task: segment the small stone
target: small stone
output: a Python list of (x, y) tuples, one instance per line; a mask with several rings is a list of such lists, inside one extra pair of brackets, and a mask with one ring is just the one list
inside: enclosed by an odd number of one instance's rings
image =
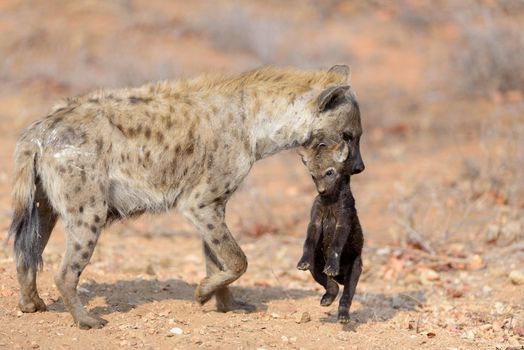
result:
[(492, 329), (493, 327), (493, 325), (491, 324), (485, 324), (481, 326), (480, 325), (479, 329), (484, 332), (486, 332)]
[(82, 287), (78, 287), (77, 290), (80, 293), (82, 293), (87, 294), (91, 292), (86, 288)]
[(181, 335), (183, 334), (183, 330), (181, 328), (175, 327), (173, 328), (171, 328), (169, 332), (176, 335)]
[(470, 340), (474, 340), (475, 336), (475, 334), (473, 330), (467, 330), (461, 334), (461, 338)]
[(271, 317), (275, 319), (281, 318), (279, 317), (281, 316), (277, 313), (271, 313)]
[(19, 309), (16, 313), (17, 318), (18, 317), (21, 317), (23, 315), (23, 311), (22, 313)]
[(34, 341), (31, 341), (31, 348), (36, 349), (40, 347), (39, 344)]
[(468, 262), (468, 268), (471, 269), (475, 270), (483, 268), (485, 266), (482, 258), (480, 255), (476, 254), (477, 255), (473, 255)]
[(201, 341), (198, 337), (194, 336), (191, 339), (191, 340), (193, 343), (198, 345), (203, 343), (202, 340)]
[(509, 278), (514, 285), (523, 285), (524, 283), (524, 274), (522, 271), (516, 270), (510, 271)]
[(286, 336), (281, 336), (281, 340), (285, 343), (288, 343), (289, 341), (288, 337)]
[(303, 312), (300, 316), (295, 319), (296, 323), (301, 324), (306, 323), (311, 321), (311, 317), (309, 313), (306, 311), (307, 312)]
[(421, 283), (425, 285), (433, 283), (435, 281), (439, 280), (439, 274), (435, 271), (431, 269), (428, 269), (421, 272), (420, 279)]
[(386, 246), (387, 247), (379, 248), (377, 249), (376, 252), (377, 255), (389, 255), (391, 252), (391, 248)]
[(486, 285), (482, 287), (482, 290), (483, 294), (487, 296), (488, 295), (492, 292), (492, 288)]
[(152, 265), (150, 264), (149, 263), (145, 270), (145, 273), (149, 275), (154, 276), (156, 275), (156, 273)]
[(494, 304), (495, 312), (500, 315), (504, 313), (505, 307), (503, 303), (499, 302), (495, 302)]

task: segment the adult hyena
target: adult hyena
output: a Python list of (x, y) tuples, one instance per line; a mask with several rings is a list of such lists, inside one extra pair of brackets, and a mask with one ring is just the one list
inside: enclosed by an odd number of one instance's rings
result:
[(314, 143), (325, 138), (339, 140), (346, 130), (360, 121), (357, 102), (348, 85), (349, 69), (345, 66), (335, 66), (328, 71), (303, 71), (265, 68), (233, 76), (206, 76), (186, 81), (157, 83), (133, 89), (96, 92), (68, 100), (28, 128), (19, 139), (16, 150), (14, 190), (14, 215), (10, 231), (15, 238), (14, 245), (18, 278), (21, 289), (19, 305), (23, 313), (47, 309), (36, 289), (36, 270), (42, 263), (42, 253), (58, 217), (65, 222), (67, 241), (66, 250), (55, 281), (67, 308), (80, 328), (100, 328), (106, 322), (87, 313), (77, 295), (76, 288), (81, 273), (91, 257), (102, 228), (113, 220), (147, 212), (161, 212), (176, 207), (194, 224), (203, 237), (207, 275), (196, 288), (195, 297), (202, 305), (215, 295), (218, 310), (225, 311), (241, 305), (234, 301), (227, 286), (241, 276), (247, 269), (246, 257), (225, 224), (225, 207), (228, 200), (256, 161), (285, 149)]

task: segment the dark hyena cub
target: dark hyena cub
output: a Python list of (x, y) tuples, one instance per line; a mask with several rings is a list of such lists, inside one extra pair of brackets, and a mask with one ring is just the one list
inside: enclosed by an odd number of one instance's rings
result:
[(331, 146), (319, 145), (316, 149), (308, 150), (302, 150), (301, 154), (312, 176), (319, 194), (313, 204), (311, 214), (311, 221), (308, 227), (307, 236), (304, 246), (303, 255), (296, 267), (301, 270), (309, 270), (317, 282), (326, 288), (326, 292), (319, 303), (323, 306), (330, 306), (337, 296), (339, 288), (337, 282), (345, 286), (340, 300), (338, 312), (338, 320), (342, 323), (349, 323), (349, 311), (362, 268), (361, 252), (363, 245), (363, 234), (355, 207), (355, 201), (350, 188), (350, 173), (348, 163), (351, 163), (350, 148), (346, 142), (342, 142)]

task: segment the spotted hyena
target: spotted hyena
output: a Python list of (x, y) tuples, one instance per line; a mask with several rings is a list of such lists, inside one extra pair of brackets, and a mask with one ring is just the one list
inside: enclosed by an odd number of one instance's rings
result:
[(338, 294), (339, 288), (337, 283), (343, 284), (344, 288), (339, 304), (338, 315), (339, 322), (344, 323), (349, 322), (349, 311), (356, 288), (362, 269), (362, 263), (361, 256), (363, 244), (363, 235), (350, 186), (350, 175), (355, 172), (354, 164), (360, 162), (357, 170), (362, 171), (364, 167), (361, 159), (356, 159), (357, 147), (357, 141), (360, 137), (361, 130), (356, 130), (349, 142), (343, 141), (333, 145), (320, 145), (315, 148), (301, 150), (302, 157), (308, 168), (314, 181), (319, 195), (315, 198), (311, 211), (311, 220), (308, 226), (307, 235), (304, 245), (303, 255), (297, 265), (299, 270), (309, 270), (316, 281), (326, 289), (320, 303), (323, 307), (331, 305)]
[(225, 208), (229, 199), (256, 161), (283, 150), (303, 145), (309, 146), (326, 138), (341, 139), (354, 123), (360, 123), (356, 100), (348, 84), (350, 70), (345, 66), (334, 66), (328, 71), (304, 71), (288, 69), (264, 68), (232, 76), (208, 75), (189, 80), (151, 84), (137, 88), (95, 92), (68, 100), (53, 109), (51, 113), (25, 130), (17, 143), (13, 189), (14, 215), (10, 231), (15, 238), (14, 245), (18, 278), (21, 289), (19, 305), (23, 313), (47, 309), (36, 288), (36, 271), (42, 263), (41, 255), (59, 216), (66, 226), (67, 243), (61, 266), (55, 276), (55, 281), (67, 308), (80, 328), (97, 328), (104, 326), (105, 321), (88, 313), (79, 300), (76, 289), (80, 275), (90, 259), (102, 229), (112, 221), (147, 212), (163, 212), (176, 207), (193, 223), (202, 235), (207, 274), (195, 290), (196, 301), (203, 304), (215, 295), (218, 309), (222, 311), (244, 306), (232, 298), (228, 285), (240, 277), (247, 269), (246, 257), (225, 224)]

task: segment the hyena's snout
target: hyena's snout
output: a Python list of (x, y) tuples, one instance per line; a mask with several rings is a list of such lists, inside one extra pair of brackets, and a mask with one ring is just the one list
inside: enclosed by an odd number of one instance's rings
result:
[(364, 163), (361, 156), (360, 152), (359, 151), (353, 163), (352, 170), (352, 174), (358, 174), (364, 171), (365, 167)]

